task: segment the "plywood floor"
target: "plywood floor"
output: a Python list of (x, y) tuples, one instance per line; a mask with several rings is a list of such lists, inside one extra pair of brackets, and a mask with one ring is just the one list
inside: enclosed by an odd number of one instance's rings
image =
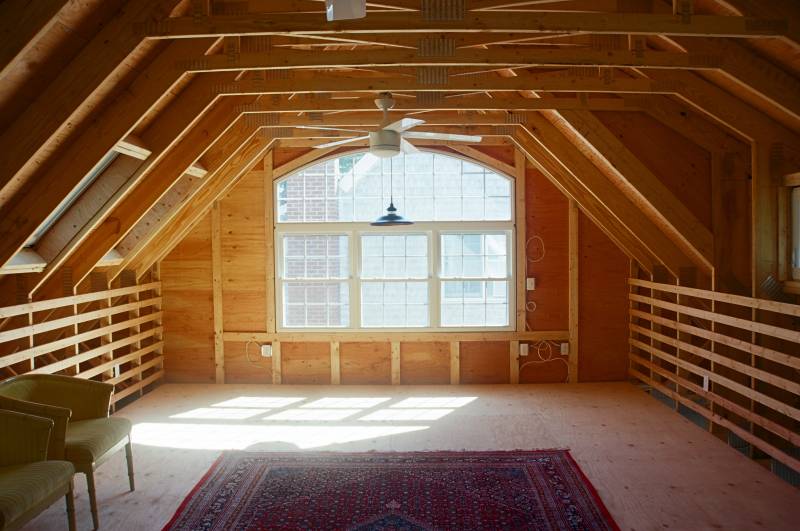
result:
[[(102, 466), (96, 474), (102, 530), (157, 530), (166, 523), (181, 501), (225, 447), (269, 451), (323, 450), (332, 451), (480, 450), (501, 449), (569, 448), (623, 530), (793, 530), (800, 529), (800, 492), (628, 383), (508, 386), (356, 386), (164, 385), (119, 412), (134, 421), (134, 454), (137, 477), (137, 492), (128, 493), (123, 452)], [(67, 529), (63, 503), (58, 503), (28, 525), (25, 530)], [(85, 483), (82, 476), (76, 478), (78, 529), (91, 529)], [(349, 398), (355, 400), (316, 402), (324, 398)], [(418, 400), (436, 396), (439, 400)]]

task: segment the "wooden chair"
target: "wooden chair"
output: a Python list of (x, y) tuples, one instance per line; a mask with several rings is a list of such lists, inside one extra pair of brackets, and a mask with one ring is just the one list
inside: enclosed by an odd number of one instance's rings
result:
[(73, 464), (67, 461), (47, 460), (47, 451), (50, 435), (54, 422), (49, 419), (0, 409), (0, 531), (15, 530), (20, 528), (63, 496), (66, 500), (69, 530), (76, 531), (73, 490), (73, 478), (75, 471)]
[(110, 399), (113, 391), (113, 385), (68, 376), (33, 374), (13, 377), (0, 383), (0, 408), (50, 418), (54, 423), (48, 454), (48, 459), (63, 459), (72, 463), (76, 471), (86, 476), (94, 529), (99, 529), (99, 524), (94, 478), (94, 470), (116, 452), (125, 446), (130, 490), (135, 488), (130, 434), (132, 425), (128, 419), (109, 416)]

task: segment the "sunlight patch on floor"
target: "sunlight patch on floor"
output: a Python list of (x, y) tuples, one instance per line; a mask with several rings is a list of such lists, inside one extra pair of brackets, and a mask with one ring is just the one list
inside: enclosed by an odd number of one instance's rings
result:
[(232, 420), (241, 420), (250, 418), (268, 413), (270, 409), (218, 408), (198, 408), (196, 409), (170, 416), (170, 418), (181, 419), (209, 419)]

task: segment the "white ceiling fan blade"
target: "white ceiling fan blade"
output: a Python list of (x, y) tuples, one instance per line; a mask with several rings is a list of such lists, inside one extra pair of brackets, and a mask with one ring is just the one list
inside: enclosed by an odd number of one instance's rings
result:
[(417, 148), (407, 140), (405, 138), (401, 138), (401, 143), (400, 147), (402, 152), (406, 154), (411, 154), (418, 153), (421, 151)]
[(407, 132), (402, 134), (407, 138), (430, 139), (474, 143), (479, 143), (483, 140), (481, 136), (468, 135), (422, 132)]
[(361, 137), (357, 137), (340, 140), (327, 143), (315, 146), (315, 148), (326, 148), (333, 147), (350, 143), (370, 138), (367, 136), (363, 136)]
[(365, 18), (366, 14), (366, 0), (326, 0), (326, 17), (329, 22), (332, 21)]
[(403, 132), (414, 127), (425, 123), (425, 121), (417, 119), (409, 118), (403, 118), (384, 127), (383, 129), (386, 129), (398, 132)]
[(356, 163), (350, 171), (342, 175), (338, 182), (339, 189), (344, 192), (349, 192), (353, 187), (356, 182), (360, 179), (377, 164), (380, 163), (380, 159), (374, 155), (366, 152), (363, 157)]
[(368, 130), (356, 129), (345, 128), (322, 126), (315, 126), (299, 125), (295, 128), (304, 129), (314, 130), (333, 131), (341, 131), (353, 133), (368, 133)]

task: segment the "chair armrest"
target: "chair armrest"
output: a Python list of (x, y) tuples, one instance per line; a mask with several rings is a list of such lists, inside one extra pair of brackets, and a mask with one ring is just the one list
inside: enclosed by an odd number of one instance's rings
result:
[(48, 419), (51, 423), (52, 430), (49, 429), (50, 440), (47, 455), (49, 459), (64, 459), (66, 430), (71, 415), (71, 411), (65, 408), (0, 396), (0, 409), (27, 415), (28, 416), (32, 415), (41, 418)]
[(50, 432), (54, 422), (49, 419), (0, 409), (0, 451), (0, 466), (10, 466), (30, 463), (46, 460)]

